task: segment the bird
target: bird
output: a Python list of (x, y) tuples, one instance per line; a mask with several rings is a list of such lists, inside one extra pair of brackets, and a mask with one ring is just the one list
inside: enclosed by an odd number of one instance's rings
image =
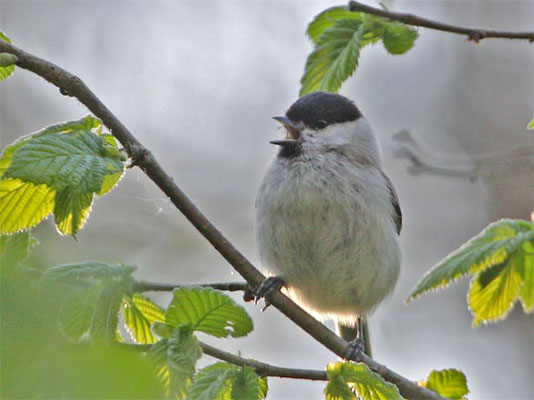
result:
[(285, 130), (285, 137), (269, 142), (280, 147), (269, 164), (258, 191), (255, 206), (255, 236), (262, 270), (268, 275), (256, 291), (256, 300), (266, 296), (274, 289), (283, 289), (298, 304), (320, 320), (333, 320), (338, 334), (350, 343), (346, 359), (356, 359), (363, 354), (371, 355), (367, 318), (393, 291), (399, 276), (402, 258), (399, 240), (402, 223), (402, 215), (397, 194), (392, 183), (383, 170), (378, 140), (369, 122), (351, 100), (339, 94), (324, 92), (315, 92), (301, 97), (290, 106), (284, 116), (273, 117)]

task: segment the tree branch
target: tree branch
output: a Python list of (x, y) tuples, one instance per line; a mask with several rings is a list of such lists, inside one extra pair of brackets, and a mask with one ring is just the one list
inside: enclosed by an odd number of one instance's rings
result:
[[(248, 366), (254, 368), (255, 372), (260, 375), (265, 377), (269, 376), (272, 377), (287, 378), (322, 381), (327, 381), (327, 376), (326, 371), (290, 368), (275, 366), (255, 360), (249, 359), (224, 351), (205, 343), (197, 341), (205, 354), (220, 360), (225, 361), (238, 366)], [(127, 348), (132, 350), (146, 352), (153, 346), (149, 344), (140, 344), (116, 343), (116, 345), (122, 348)]]
[[(203, 214), (163, 169), (149, 150), (144, 147), (84, 83), (80, 78), (52, 63), (32, 55), (0, 39), (0, 51), (16, 55), (20, 59), (15, 65), (33, 72), (42, 77), (59, 88), (61, 93), (75, 97), (96, 116), (102, 119), (104, 123), (125, 148), (132, 161), (136, 165), (169, 197), (172, 202), (196, 228), (248, 283), (253, 288), (257, 287), (265, 278), (222, 234)], [(348, 352), (348, 343), (310, 315), (279, 291), (273, 291), (268, 297), (269, 302), (295, 323), (318, 341), (337, 355), (343, 357)], [(434, 392), (420, 386), (415, 382), (403, 377), (364, 355), (361, 361), (388, 381), (394, 383), (404, 397), (415, 399), (445, 399)]]
[(469, 40), (474, 40), (476, 43), (485, 38), (495, 38), (518, 39), (527, 40), (530, 42), (534, 42), (534, 32), (516, 32), (493, 30), (478, 28), (472, 28), (462, 27), (435, 21), (424, 18), (411, 14), (383, 10), (365, 5), (356, 1), (349, 1), (349, 10), (359, 12), (367, 13), (414, 26), (418, 26), (441, 31), (465, 35), (467, 35)]
[(250, 286), (245, 282), (214, 283), (195, 284), (189, 285), (177, 284), (157, 283), (145, 281), (136, 281), (134, 287), (134, 291), (144, 292), (153, 291), (171, 291), (176, 288), (185, 287), (207, 287), (212, 288), (217, 290), (234, 292), (237, 291), (245, 291)]

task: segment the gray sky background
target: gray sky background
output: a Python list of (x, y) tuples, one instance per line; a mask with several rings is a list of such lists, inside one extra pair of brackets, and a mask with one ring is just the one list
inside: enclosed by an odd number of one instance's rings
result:
[[(272, 116), (282, 114), (297, 97), (300, 76), (311, 45), (304, 34), (307, 23), (321, 10), (341, 3), (332, 1), (0, 1), (0, 26), (21, 48), (49, 60), (78, 75), (154, 154), (176, 181), (238, 248), (257, 264), (253, 235), (253, 203), (266, 164), (276, 149), (267, 143), (280, 133)], [(533, 46), (523, 41), (486, 40), (477, 46), (461, 36), (421, 29), (415, 48), (399, 58), (387, 55), (381, 45), (363, 49), (357, 73), (343, 86), (341, 93), (353, 99), (374, 127), (383, 147), (385, 169), (397, 188), (404, 216), (402, 237), (403, 271), (395, 293), (370, 319), (375, 359), (403, 375), (416, 380), (425, 378), (432, 369), (459, 368), (466, 372), (473, 399), (534, 399), (533, 317), (524, 315), (517, 306), (505, 322), (472, 329), (465, 298), (468, 283), (465, 279), (443, 291), (423, 297), (406, 307), (402, 302), (419, 277), (435, 263), (493, 221), (505, 217), (529, 218), (532, 208), (532, 161), (514, 166), (507, 162), (486, 165), (479, 170), (477, 182), (424, 174), (413, 176), (407, 171), (408, 161), (392, 156), (392, 135), (407, 128), (423, 147), (438, 157), (453, 159), (507, 152), (520, 145), (533, 145), (533, 135), (525, 130), (533, 111)], [(58, 235), (50, 218), (34, 230), (42, 244), (35, 259), (41, 266), (90, 259), (139, 265), (139, 278), (178, 283), (194, 283), (239, 280), (237, 275), (139, 170), (130, 170), (111, 194), (96, 200), (88, 223), (76, 241)], [(242, 355), (278, 365), (321, 369), (336, 358), (273, 308), (262, 314), (257, 306), (246, 304), (256, 328), (246, 339), (202, 339)], [(59, 121), (79, 118), (88, 112), (77, 101), (60, 95), (57, 89), (29, 72), (19, 70), (1, 85), (0, 129), (3, 147), (20, 136)], [(533, 30), (534, 5), (533, 1), (427, 1), (395, 1), (392, 8), (459, 25), (515, 30)], [(271, 378), (269, 399), (298, 399), (321, 398), (324, 384)], [(156, 294), (153, 298), (165, 306), (170, 296)]]

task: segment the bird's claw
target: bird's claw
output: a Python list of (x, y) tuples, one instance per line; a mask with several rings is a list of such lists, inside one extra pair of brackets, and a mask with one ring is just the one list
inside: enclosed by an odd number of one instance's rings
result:
[(350, 341), (346, 352), (344, 358), (347, 360), (349, 360), (357, 362), (361, 361), (363, 353), (364, 355), (365, 353), (365, 346), (364, 342), (361, 338), (357, 338), (351, 341)]
[(270, 293), (274, 290), (278, 290), (285, 286), (285, 283), (282, 278), (278, 277), (268, 277), (259, 285), (255, 292), (255, 296), (254, 300), (256, 305), (260, 299), (263, 298), (265, 299), (265, 307), (261, 310), (264, 311), (269, 307), (270, 303), (266, 297)]

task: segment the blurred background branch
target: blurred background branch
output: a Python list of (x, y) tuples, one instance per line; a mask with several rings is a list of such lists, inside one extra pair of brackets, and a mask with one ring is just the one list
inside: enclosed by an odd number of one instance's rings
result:
[(480, 171), (484, 168), (491, 167), (497, 165), (510, 168), (516, 167), (525, 168), (531, 168), (534, 162), (534, 146), (530, 145), (525, 145), (519, 146), (510, 151), (484, 155), (448, 158), (438, 156), (433, 152), (425, 149), (416, 141), (408, 130), (402, 130), (393, 135), (393, 141), (392, 146), (394, 157), (408, 159), (410, 163), (407, 170), (411, 175), (428, 174), (467, 179), (473, 182), (478, 181)]

